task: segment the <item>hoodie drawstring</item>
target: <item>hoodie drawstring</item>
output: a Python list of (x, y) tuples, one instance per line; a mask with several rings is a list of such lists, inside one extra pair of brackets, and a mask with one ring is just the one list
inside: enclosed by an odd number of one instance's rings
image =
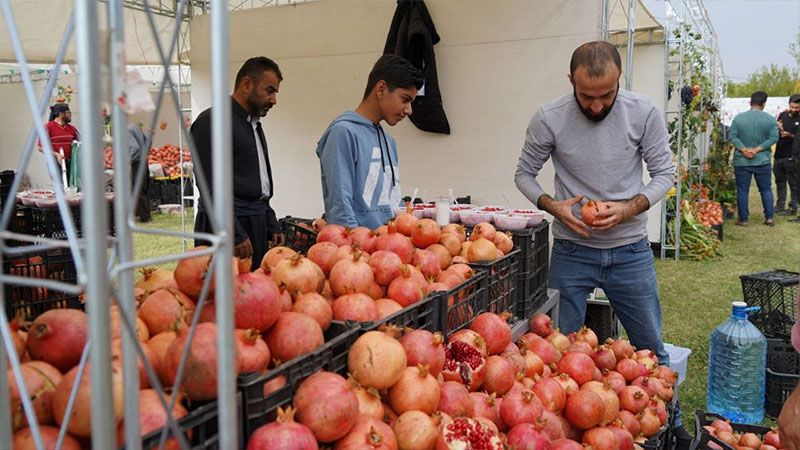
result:
[(381, 152), (381, 164), (385, 171), (385, 162), (383, 150), (384, 143), (386, 147), (386, 155), (389, 160), (389, 164), (392, 175), (392, 183), (391, 185), (393, 190), (396, 183), (395, 170), (394, 172), (393, 162), (391, 158), (390, 149), (386, 138), (385, 133), (380, 125), (375, 125), (378, 136), (379, 141), (379, 145)]

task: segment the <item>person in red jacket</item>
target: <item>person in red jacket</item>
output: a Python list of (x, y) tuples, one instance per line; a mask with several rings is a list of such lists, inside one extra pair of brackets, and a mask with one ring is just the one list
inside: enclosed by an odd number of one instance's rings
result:
[[(72, 144), (73, 141), (79, 140), (79, 134), (77, 130), (71, 123), (71, 112), (67, 103), (57, 103), (50, 107), (51, 111), (49, 119), (45, 126), (51, 141), (52, 148), (59, 163), (62, 158), (62, 152), (67, 174), (67, 179), (69, 179), (70, 173), (70, 164)], [(38, 148), (41, 152), (41, 143)]]

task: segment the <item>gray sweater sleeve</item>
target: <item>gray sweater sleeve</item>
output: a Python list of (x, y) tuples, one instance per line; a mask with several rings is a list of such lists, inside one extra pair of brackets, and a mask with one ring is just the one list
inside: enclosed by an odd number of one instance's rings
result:
[(543, 113), (540, 109), (533, 116), (527, 129), (526, 136), (515, 174), (515, 183), (519, 191), (537, 207), (539, 197), (545, 193), (536, 178), (544, 164), (549, 158), (554, 146), (554, 135), (551, 129), (545, 124)]
[(675, 166), (672, 160), (672, 153), (670, 149), (666, 127), (664, 119), (659, 110), (654, 107), (650, 112), (645, 123), (645, 131), (640, 144), (642, 155), (651, 179), (644, 188), (642, 193), (648, 200), (651, 207), (661, 200), (674, 183), (675, 177)]

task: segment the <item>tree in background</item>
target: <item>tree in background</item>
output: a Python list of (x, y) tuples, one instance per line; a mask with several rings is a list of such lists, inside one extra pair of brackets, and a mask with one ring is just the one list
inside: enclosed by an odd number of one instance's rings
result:
[(738, 83), (729, 82), (727, 86), (727, 96), (732, 98), (739, 97), (748, 97), (755, 91), (762, 90), (766, 92), (771, 96), (789, 96), (800, 91), (800, 26), (796, 35), (795, 42), (789, 44), (788, 49), (788, 53), (795, 59), (796, 63), (794, 68), (787, 66), (780, 66), (773, 64), (767, 66), (763, 66), (750, 75), (746, 82)]

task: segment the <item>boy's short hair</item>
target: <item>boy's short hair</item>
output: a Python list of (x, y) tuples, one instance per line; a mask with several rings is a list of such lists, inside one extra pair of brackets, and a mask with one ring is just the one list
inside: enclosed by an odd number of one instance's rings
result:
[(369, 74), (367, 84), (363, 98), (366, 98), (380, 80), (385, 81), (391, 92), (397, 88), (409, 88), (414, 87), (419, 90), (424, 85), (424, 78), (421, 72), (408, 61), (402, 57), (391, 54), (385, 54), (378, 59)]

